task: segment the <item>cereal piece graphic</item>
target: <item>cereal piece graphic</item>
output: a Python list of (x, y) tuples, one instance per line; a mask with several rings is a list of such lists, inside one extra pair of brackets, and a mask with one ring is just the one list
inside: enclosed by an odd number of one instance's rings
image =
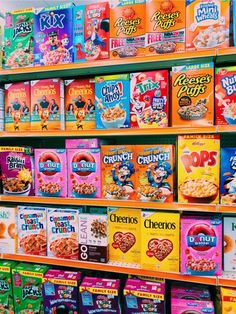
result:
[(170, 240), (166, 239), (161, 239), (154, 238), (156, 239), (151, 239), (148, 244), (149, 253), (148, 251), (147, 254), (151, 255), (149, 256), (154, 256), (160, 261), (162, 261), (172, 252), (173, 248), (173, 244)]
[(113, 237), (114, 241), (112, 244), (112, 246), (116, 249), (118, 248), (124, 253), (128, 252), (133, 246), (134, 245), (136, 241), (135, 237), (132, 233), (128, 233), (116, 232)]

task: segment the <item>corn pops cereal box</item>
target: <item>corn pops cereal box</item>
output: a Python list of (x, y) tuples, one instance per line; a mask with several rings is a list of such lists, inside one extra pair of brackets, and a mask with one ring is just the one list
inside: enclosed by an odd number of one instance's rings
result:
[(235, 259), (236, 254), (236, 220), (235, 216), (228, 216), (223, 218), (224, 220), (223, 238), (224, 244), (223, 253), (224, 253), (223, 257), (224, 265), (224, 271), (236, 272), (236, 257)]
[(189, 127), (198, 126), (208, 126), (214, 124), (214, 63), (203, 63), (199, 64), (173, 67), (172, 70), (172, 109), (171, 116), (172, 126), (185, 126)]
[(146, 37), (146, 43), (147, 47), (146, 50), (148, 55), (164, 54), (166, 53), (183, 52), (185, 49), (185, 0), (167, 0), (163, 1), (155, 0), (147, 1), (146, 8), (146, 26), (147, 32)]
[(132, 128), (144, 128), (167, 127), (168, 125), (169, 99), (169, 89), (168, 70), (161, 70), (159, 71), (143, 72), (135, 73), (131, 73), (130, 76), (130, 123)]
[(145, 54), (145, 45), (146, 29), (145, 20), (146, 0), (112, 0), (110, 4), (110, 18), (111, 22), (110, 41), (110, 59), (116, 59), (129, 57), (144, 56)]
[(17, 83), (5, 84), (5, 131), (25, 131), (30, 130), (30, 82), (21, 82)]
[(38, 131), (64, 130), (64, 84), (62, 80), (58, 79), (47, 79), (45, 80), (39, 80), (31, 81), (31, 130)]
[(220, 48), (229, 46), (229, 34), (230, 4), (230, 0), (218, 1), (220, 0), (186, 0), (186, 49), (191, 51), (213, 48)]
[(212, 135), (184, 135), (178, 137), (178, 201), (186, 203), (219, 203), (219, 178), (220, 156), (220, 140), (219, 135)]
[(161, 271), (179, 272), (179, 248), (180, 218), (180, 214), (178, 213), (153, 212), (149, 211), (142, 211), (141, 228), (141, 235), (142, 233), (141, 242), (141, 268), (149, 270), (150, 269), (154, 270)]
[(12, 280), (12, 276), (11, 272), (13, 267), (15, 267), (16, 263), (17, 262), (3, 260), (1, 261), (0, 262), (0, 312), (3, 313), (10, 314), (14, 314), (14, 303), (13, 299)]
[(135, 165), (136, 173), (137, 197), (139, 200), (146, 201), (169, 202), (173, 202), (174, 182), (173, 178), (174, 166), (174, 145), (136, 145), (135, 148)]
[(109, 253), (110, 261), (119, 264), (133, 265), (140, 266), (141, 242), (141, 209), (129, 209), (128, 211), (124, 208), (108, 208), (109, 245)]
[(17, 239), (16, 222), (17, 210), (16, 208), (4, 207), (0, 207), (0, 254), (8, 253), (11, 254), (15, 254), (17, 250)]
[(232, 314), (236, 313), (236, 289), (234, 288), (230, 288), (222, 287), (220, 288), (221, 293), (222, 311), (221, 313), (224, 314)]

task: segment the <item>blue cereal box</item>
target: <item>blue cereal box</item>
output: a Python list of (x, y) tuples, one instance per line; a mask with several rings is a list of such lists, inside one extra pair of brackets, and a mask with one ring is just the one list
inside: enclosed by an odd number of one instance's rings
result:
[(220, 189), (221, 203), (224, 204), (229, 204), (236, 203), (236, 147), (234, 148), (221, 148), (221, 176)]
[(115, 75), (96, 77), (95, 80), (95, 88), (96, 110), (96, 129), (106, 129), (129, 128), (130, 126), (130, 108), (129, 104), (130, 100), (130, 90), (129, 92), (130, 87), (129, 74), (118, 74), (120, 75)]
[(85, 5), (80, 5), (73, 8), (73, 34), (74, 54), (74, 62), (79, 62), (86, 61), (85, 56), (85, 50), (84, 31), (84, 23), (85, 9)]

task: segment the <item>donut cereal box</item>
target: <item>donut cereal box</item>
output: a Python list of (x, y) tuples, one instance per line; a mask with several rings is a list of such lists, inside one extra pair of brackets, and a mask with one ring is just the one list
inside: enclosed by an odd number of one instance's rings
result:
[(214, 123), (214, 65), (211, 61), (210, 63), (204, 63), (192, 65), (177, 66), (172, 68), (172, 98), (171, 125), (176, 127), (189, 126), (207, 126), (215, 124)]
[(232, 217), (224, 217), (223, 219), (224, 225), (224, 233), (223, 231), (224, 236), (223, 241), (224, 239), (224, 253), (223, 257), (224, 263), (224, 271), (236, 271), (236, 221), (235, 217), (231, 216)]
[(186, 49), (193, 51), (212, 48), (224, 48), (229, 46), (230, 10), (230, 0), (218, 1), (220, 0), (186, 0)]
[(19, 82), (15, 83), (5, 84), (5, 131), (26, 131), (30, 130), (30, 108), (31, 104), (30, 93), (30, 82)]
[(11, 271), (14, 266), (15, 268), (16, 262), (3, 260), (0, 263), (0, 311), (3, 313), (9, 314), (14, 313), (14, 304), (13, 297), (12, 282), (12, 278)]
[(215, 313), (213, 301), (198, 301), (192, 300), (176, 299), (172, 299), (171, 302), (171, 313), (178, 314), (190, 313), (195, 314), (202, 314), (209, 313), (213, 314)]
[(179, 251), (180, 241), (179, 243), (180, 223), (180, 213), (169, 213), (153, 211), (142, 211), (141, 228), (141, 235), (142, 233), (141, 242), (141, 268), (147, 270), (151, 269), (153, 270), (162, 271), (179, 272), (179, 259), (180, 261)]
[(220, 313), (225, 314), (232, 314), (236, 312), (236, 298), (235, 300), (236, 294), (236, 289), (230, 288), (222, 287), (220, 288), (221, 294), (221, 298), (222, 312)]
[(17, 209), (13, 207), (12, 208), (8, 207), (0, 207), (0, 254), (5, 254), (3, 253), (11, 254), (15, 254), (17, 251), (17, 238), (16, 225)]
[(204, 286), (193, 286), (189, 285), (189, 286), (184, 283), (185, 284), (177, 285), (179, 284), (172, 285), (171, 290), (171, 299), (182, 299), (200, 301), (211, 301), (211, 297), (209, 289)]
[(236, 148), (230, 147), (221, 148), (221, 159), (220, 180), (220, 192), (221, 202), (222, 204), (233, 205), (236, 201)]
[(220, 149), (220, 139), (219, 135), (212, 134), (204, 134), (202, 135), (186, 135), (178, 136), (178, 202), (187, 203), (212, 203), (216, 204), (219, 203), (219, 193)]
[(168, 70), (159, 70), (161, 71), (156, 71), (133, 73), (130, 74), (130, 123), (132, 128), (145, 128), (166, 127), (168, 126), (169, 114), (169, 87)]

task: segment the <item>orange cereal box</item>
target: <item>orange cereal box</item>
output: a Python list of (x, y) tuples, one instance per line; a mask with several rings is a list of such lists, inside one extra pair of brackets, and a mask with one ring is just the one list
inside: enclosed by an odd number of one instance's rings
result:
[(230, 10), (230, 0), (186, 0), (186, 49), (192, 51), (212, 48), (227, 47), (229, 46)]
[(184, 135), (178, 137), (178, 201), (185, 203), (219, 203), (219, 181), (220, 159), (220, 139), (219, 135), (211, 134), (204, 135)]
[(214, 124), (214, 64), (210, 62), (211, 63), (206, 63), (173, 67), (172, 70), (172, 95), (171, 118), (172, 126), (185, 126), (189, 127), (198, 126), (208, 126)]
[(146, 51), (147, 55), (153, 55), (166, 53), (183, 52), (185, 49), (185, 0), (148, 0), (146, 6), (146, 43), (147, 47)]
[(128, 57), (143, 56), (145, 55), (145, 39), (146, 35), (145, 16), (145, 0), (111, 0), (110, 7), (110, 59), (116, 59)]

